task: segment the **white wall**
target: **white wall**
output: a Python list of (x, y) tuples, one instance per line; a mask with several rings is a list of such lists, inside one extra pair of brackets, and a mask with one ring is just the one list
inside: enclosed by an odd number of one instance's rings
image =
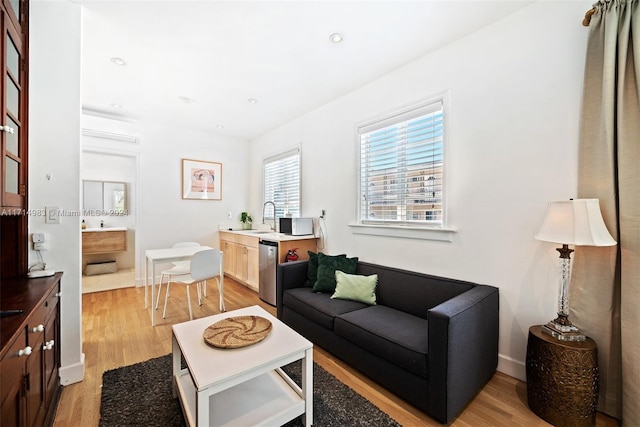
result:
[[(302, 142), (302, 216), (317, 216), (325, 209), (326, 253), (348, 253), (370, 262), (493, 285), (500, 288), (500, 371), (525, 379), (524, 363), (528, 327), (555, 318), (557, 290), (557, 254), (552, 245), (535, 241), (533, 237), (542, 220), (548, 201), (575, 197), (577, 186), (577, 150), (581, 89), (587, 30), (581, 26), (581, 19), (590, 6), (588, 2), (538, 2), (495, 24), (417, 60), (350, 94), (272, 131), (252, 141), (251, 209), (257, 213), (261, 206), (261, 167), (263, 158)], [(408, 239), (354, 235), (348, 225), (356, 220), (356, 146), (354, 134), (356, 124), (444, 91), (449, 95), (447, 142), (448, 172), (446, 178), (448, 225), (458, 230), (452, 243)]]
[[(57, 206), (70, 212), (80, 212), (80, 115), (81, 97), (80, 84), (81, 10), (79, 5), (68, 1), (46, 2), (33, 0), (30, 4), (29, 146), (29, 209), (42, 209), (46, 206)], [(60, 216), (60, 224), (45, 224), (43, 216), (30, 216), (29, 221), (29, 233), (44, 232), (48, 241), (49, 250), (42, 253), (48, 268), (63, 271), (61, 305), (61, 344), (61, 366), (60, 371), (61, 383), (65, 385), (82, 380), (84, 373), (84, 356), (82, 352), (80, 248), (80, 217), (76, 215)], [(30, 265), (37, 262), (36, 253), (29, 251)]]
[[(247, 141), (234, 138), (208, 134), (200, 131), (161, 124), (146, 123), (141, 141), (139, 197), (139, 219), (137, 237), (141, 249), (138, 254), (140, 269), (137, 276), (138, 282), (142, 283), (144, 272), (144, 249), (165, 248), (178, 241), (196, 241), (204, 245), (218, 247), (218, 225), (228, 222), (227, 213), (231, 212), (235, 222), (248, 203), (249, 167), (249, 150)], [(222, 200), (200, 200), (182, 199), (182, 159), (189, 159), (222, 163)]]

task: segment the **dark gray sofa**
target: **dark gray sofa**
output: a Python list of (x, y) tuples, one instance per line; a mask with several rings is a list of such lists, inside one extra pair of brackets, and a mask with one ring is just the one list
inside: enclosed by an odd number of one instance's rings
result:
[(329, 298), (331, 294), (315, 293), (304, 285), (307, 278), (307, 261), (297, 261), (277, 265), (277, 317), (318, 346), (340, 358), (402, 398), (442, 423), (448, 423), (458, 415), (495, 373), (498, 355), (498, 322), (499, 300), (498, 288), (413, 272), (362, 262), (358, 262), (356, 274), (365, 275), (378, 274), (376, 293), (377, 305), (370, 306), (359, 302)]

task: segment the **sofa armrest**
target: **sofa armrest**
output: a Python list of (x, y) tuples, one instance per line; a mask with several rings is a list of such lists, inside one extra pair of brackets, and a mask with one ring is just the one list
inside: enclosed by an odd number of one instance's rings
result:
[(447, 423), (461, 411), (475, 396), (494, 374), (498, 363), (499, 317), (499, 297), (498, 288), (482, 285), (477, 286), (429, 310), (427, 314), (428, 322), (428, 361), (429, 405), (434, 415), (443, 423)]
[(282, 303), (284, 291), (288, 289), (303, 287), (307, 279), (307, 270), (308, 260), (297, 261), (282, 263), (277, 265), (276, 274), (276, 296), (277, 316), (280, 320), (282, 317)]

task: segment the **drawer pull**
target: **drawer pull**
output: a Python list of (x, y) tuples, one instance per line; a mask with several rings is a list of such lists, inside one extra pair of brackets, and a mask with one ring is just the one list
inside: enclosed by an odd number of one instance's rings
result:
[(62, 296), (62, 292), (59, 292), (54, 295), (57, 297), (61, 297)]
[(27, 356), (31, 354), (32, 352), (32, 348), (29, 346), (28, 346), (23, 349), (19, 350), (18, 355), (19, 356), (27, 355)]
[(32, 328), (32, 332), (40, 332), (44, 331), (44, 325), (41, 324), (37, 326)]
[(52, 349), (54, 345), (54, 340), (51, 340), (47, 342), (43, 345), (43, 350), (52, 350)]

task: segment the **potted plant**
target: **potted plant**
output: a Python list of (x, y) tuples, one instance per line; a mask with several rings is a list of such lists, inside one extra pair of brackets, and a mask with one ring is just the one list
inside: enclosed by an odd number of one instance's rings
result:
[(251, 215), (246, 212), (242, 212), (240, 220), (243, 224), (243, 229), (244, 229), (248, 230), (252, 228), (252, 222), (253, 220)]

